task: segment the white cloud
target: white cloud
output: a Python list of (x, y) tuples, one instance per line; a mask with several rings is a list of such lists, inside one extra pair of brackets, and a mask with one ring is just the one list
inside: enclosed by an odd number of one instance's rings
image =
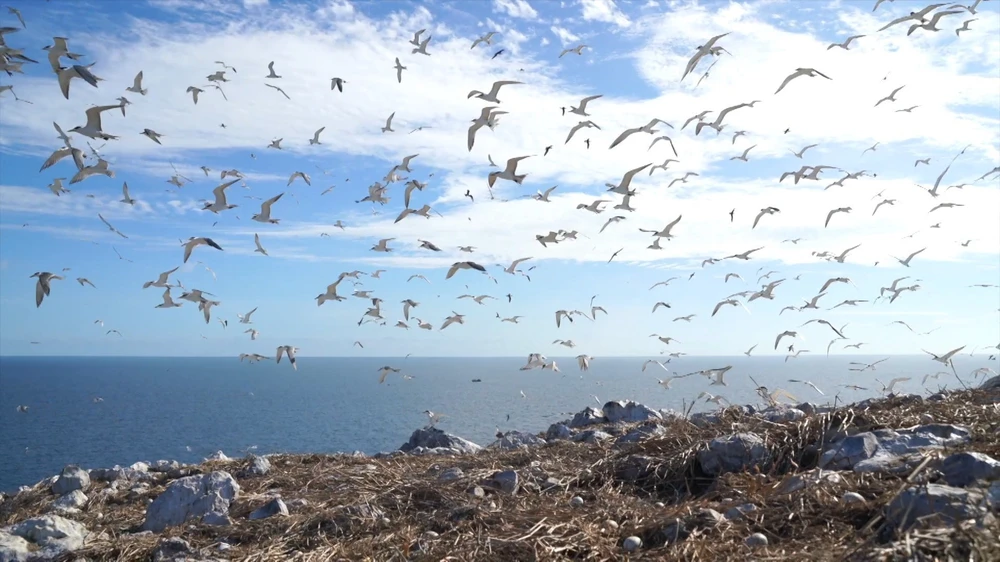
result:
[(550, 42), (547, 37), (542, 37), (539, 43), (539, 45), (543, 47), (548, 45), (551, 43)]
[(532, 20), (538, 17), (537, 11), (525, 0), (494, 0), (493, 4), (496, 11), (507, 14), (512, 17)]
[(269, 0), (243, 0), (243, 4), (245, 8), (259, 7), (268, 5)]
[(613, 0), (580, 0), (582, 8), (582, 16), (584, 20), (612, 23), (620, 27), (627, 27), (631, 23), (628, 17), (621, 11)]
[(579, 40), (579, 36), (573, 33), (566, 28), (554, 25), (549, 28), (555, 36), (559, 39), (563, 46), (573, 43)]

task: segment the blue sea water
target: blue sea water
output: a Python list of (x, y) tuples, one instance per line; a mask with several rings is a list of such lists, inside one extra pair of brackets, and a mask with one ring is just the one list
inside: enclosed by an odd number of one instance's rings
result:
[[(922, 375), (942, 370), (926, 356), (894, 356), (871, 372), (849, 372), (849, 361), (870, 362), (884, 358), (863, 356), (801, 357), (784, 363), (784, 357), (682, 357), (667, 365), (680, 374), (732, 365), (724, 386), (711, 386), (701, 375), (675, 380), (668, 391), (656, 383), (668, 374), (655, 364), (642, 371), (643, 358), (596, 358), (588, 372), (580, 372), (574, 358), (555, 358), (562, 371), (520, 371), (524, 358), (299, 358), (297, 372), (284, 362), (242, 363), (232, 358), (69, 357), (0, 357), (0, 490), (8, 491), (55, 474), (67, 463), (91, 468), (162, 459), (197, 462), (219, 449), (231, 456), (243, 455), (251, 446), (259, 454), (282, 452), (375, 452), (395, 450), (427, 422), (424, 409), (445, 415), (438, 427), (486, 446), (498, 429), (538, 432), (584, 408), (617, 399), (633, 399), (656, 408), (681, 409), (704, 390), (724, 396), (733, 403), (759, 403), (752, 380), (771, 389), (784, 388), (803, 401), (845, 403), (877, 395), (881, 382), (906, 375), (912, 379), (896, 386), (899, 393), (962, 387), (952, 375), (921, 384)], [(988, 365), (985, 356), (955, 358), (958, 374), (969, 384), (971, 370)], [(378, 385), (378, 371), (384, 364), (403, 369)], [(787, 381), (791, 378), (810, 380), (825, 392), (825, 396), (804, 385)], [(856, 391), (837, 386), (852, 383), (870, 390)], [(702, 400), (693, 411), (716, 408)], [(30, 407), (26, 413), (17, 412), (18, 404)]]

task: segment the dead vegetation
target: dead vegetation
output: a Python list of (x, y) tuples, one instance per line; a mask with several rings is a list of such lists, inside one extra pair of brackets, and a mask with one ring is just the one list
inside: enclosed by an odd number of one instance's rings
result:
[[(115, 492), (100, 492), (109, 485), (96, 482), (88, 492), (90, 500), (82, 513), (70, 517), (85, 522), (98, 538), (65, 560), (121, 561), (147, 560), (162, 537), (179, 536), (210, 556), (246, 561), (367, 560), (482, 560), (497, 561), (641, 559), (734, 560), (751, 556), (756, 560), (1000, 560), (1000, 528), (995, 519), (978, 528), (971, 523), (943, 529), (915, 529), (901, 536), (882, 524), (883, 509), (909, 482), (935, 481), (925, 462), (913, 475), (840, 472), (840, 482), (823, 482), (786, 495), (776, 488), (792, 474), (814, 468), (827, 442), (835, 432), (911, 427), (929, 421), (965, 425), (973, 431), (973, 441), (962, 448), (1000, 457), (1000, 390), (954, 392), (939, 401), (893, 398), (786, 423), (773, 423), (729, 408), (714, 426), (699, 428), (684, 420), (668, 422), (666, 436), (623, 447), (556, 442), (536, 448), (454, 457), (404, 455), (382, 458), (341, 455), (287, 455), (270, 457), (272, 470), (263, 477), (238, 477), (249, 461), (207, 462), (194, 471), (226, 470), (240, 479), (241, 495), (229, 510), (235, 524), (229, 527), (179, 526), (160, 535), (136, 534), (147, 503), (165, 488), (166, 480), (137, 495), (125, 486)], [(766, 440), (769, 462), (755, 470), (714, 477), (704, 474), (695, 458), (708, 439), (738, 432), (753, 432)], [(46, 512), (53, 496), (40, 486), (0, 503), (0, 526)], [(291, 516), (249, 521), (246, 515), (277, 494), (290, 504)], [(480, 484), (500, 470), (516, 470), (520, 487), (513, 496)], [(715, 517), (735, 506), (751, 502), (757, 509), (732, 520)], [(634, 535), (644, 542), (639, 552), (625, 554), (622, 539)], [(753, 533), (764, 533), (770, 545), (751, 549), (743, 540)], [(860, 493), (867, 501), (845, 505), (841, 496), (848, 491)], [(448, 481), (438, 478), (445, 469), (461, 468), (463, 477)], [(216, 551), (223, 541), (233, 547), (223, 554)], [(574, 495), (584, 499), (582, 507), (570, 504)]]

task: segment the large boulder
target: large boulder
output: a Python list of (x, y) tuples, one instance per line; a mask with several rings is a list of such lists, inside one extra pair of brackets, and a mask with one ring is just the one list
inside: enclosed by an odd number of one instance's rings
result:
[(823, 453), (819, 464), (821, 468), (853, 470), (857, 472), (881, 472), (890, 471), (895, 467), (908, 465), (908, 461), (917, 458), (923, 450), (950, 447), (966, 443), (971, 439), (971, 432), (965, 427), (946, 424), (927, 424), (904, 430), (892, 430), (884, 429), (861, 433), (844, 438)]
[(82, 548), (89, 534), (84, 524), (56, 515), (46, 515), (29, 519), (0, 530), (0, 561), (52, 560), (62, 554)]
[(416, 449), (420, 448), (425, 449), (451, 449), (463, 453), (475, 453), (481, 450), (481, 446), (472, 442), (457, 436), (446, 433), (439, 429), (432, 427), (427, 427), (414, 431), (409, 440), (398, 449), (404, 452), (412, 452)]
[(76, 490), (86, 491), (92, 483), (88, 472), (75, 465), (69, 465), (64, 468), (59, 476), (51, 487), (53, 493), (60, 496)]
[(605, 404), (602, 409), (604, 417), (611, 423), (622, 422), (630, 423), (641, 422), (652, 420), (662, 420), (662, 416), (659, 412), (639, 403), (632, 401), (610, 401)]
[(576, 414), (569, 423), (569, 428), (578, 428), (605, 423), (608, 421), (603, 411), (592, 407), (589, 407), (584, 410)]
[(768, 452), (763, 440), (757, 435), (750, 433), (740, 433), (716, 438), (708, 442), (708, 448), (698, 452), (698, 459), (702, 469), (705, 473), (717, 476), (725, 473), (741, 471), (752, 467), (761, 465), (768, 457)]
[(524, 448), (546, 444), (545, 440), (533, 434), (516, 431), (510, 431), (503, 434), (502, 438), (490, 445), (490, 448), (503, 449), (503, 450)]
[(961, 521), (985, 516), (989, 511), (984, 504), (982, 492), (936, 484), (927, 484), (926, 486), (912, 487), (905, 490), (896, 497), (885, 509), (888, 523), (900, 530), (905, 530), (916, 524), (931, 526), (952, 526)]
[(1000, 479), (1000, 462), (986, 454), (975, 452), (964, 452), (951, 455), (942, 460), (940, 469), (946, 482), (951, 486), (964, 487), (981, 480), (988, 482)]
[(217, 471), (212, 473), (184, 477), (173, 482), (147, 508), (143, 530), (160, 532), (169, 527), (181, 524), (190, 520), (197, 520), (210, 525), (226, 525), (231, 523), (228, 513), (230, 504), (238, 497), (240, 490), (239, 483), (226, 471)]

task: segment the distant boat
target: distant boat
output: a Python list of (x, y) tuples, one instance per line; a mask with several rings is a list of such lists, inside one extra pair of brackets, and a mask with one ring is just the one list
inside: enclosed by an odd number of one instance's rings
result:
[(471, 383), (472, 382), (477, 383), (482, 382), (482, 379), (476, 378), (477, 379), (472, 379)]

